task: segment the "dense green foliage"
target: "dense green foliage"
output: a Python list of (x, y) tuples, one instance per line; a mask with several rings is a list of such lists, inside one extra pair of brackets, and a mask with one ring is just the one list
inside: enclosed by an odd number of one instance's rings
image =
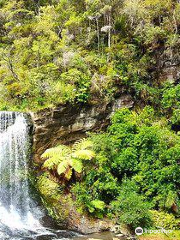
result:
[[(112, 118), (112, 121), (106, 133), (93, 134), (89, 137), (93, 145), (95, 153), (94, 158), (85, 163), (81, 178), (77, 177), (71, 183), (70, 192), (75, 196), (77, 206), (80, 211), (85, 211), (95, 216), (100, 217), (106, 216), (111, 217), (116, 217), (117, 221), (121, 223), (125, 223), (132, 227), (134, 227), (152, 224), (152, 212), (155, 220), (159, 217), (163, 218), (161, 213), (160, 217), (155, 211), (150, 212), (149, 210), (153, 209), (167, 212), (171, 212), (178, 217), (178, 209), (180, 201), (180, 197), (179, 193), (180, 187), (180, 170), (179, 166), (180, 144), (180, 136), (172, 131), (167, 120), (157, 116), (152, 108), (147, 107), (139, 113), (125, 109), (116, 112)], [(164, 224), (169, 224), (168, 220), (174, 217), (164, 213)], [(175, 217), (170, 227), (174, 227), (176, 222)]]
[(65, 200), (62, 194), (63, 192), (63, 188), (62, 183), (60, 186), (54, 177), (48, 173), (45, 173), (43, 174), (37, 178), (37, 188), (41, 197), (42, 202), (45, 207), (47, 210), (50, 216), (52, 216), (57, 222), (61, 223), (66, 217), (67, 214), (68, 216), (68, 211), (67, 211), (63, 208), (63, 204), (67, 203), (66, 202), (66, 198)]
[(180, 137), (171, 131), (167, 121), (164, 119), (158, 120), (151, 108), (146, 108), (139, 114), (137, 114), (128, 110), (123, 110), (116, 113), (112, 120), (112, 124), (109, 128), (107, 133), (98, 134), (92, 136), (96, 153), (96, 156), (94, 162), (91, 167), (91, 171), (87, 171), (87, 174), (85, 178), (85, 188), (87, 188), (92, 199), (93, 197), (103, 199), (108, 205), (114, 198), (119, 196), (120, 186), (123, 179), (126, 178), (130, 179), (138, 185), (139, 193), (143, 194), (147, 201), (151, 202), (153, 207), (157, 208), (170, 210), (174, 205), (178, 205), (179, 199), (179, 194), (180, 170), (179, 165), (180, 143)]
[(123, 86), (138, 99), (154, 104), (160, 104), (159, 98), (163, 93), (166, 106), (171, 103), (166, 101), (171, 90), (164, 91), (164, 82), (169, 80), (160, 76), (161, 70), (155, 68), (160, 65), (159, 57), (173, 60), (178, 58), (179, 42), (180, 10), (179, 1), (168, 0), (141, 0), (137, 1), (127, 0), (79, 0), (64, 0), (60, 1), (54, 0), (41, 0), (35, 1), (19, 0), (1, 0), (0, 6), (0, 109), (31, 109), (35, 110), (67, 101), (76, 102), (96, 101), (100, 98), (109, 99)]
[(151, 213), (153, 217), (152, 217), (154, 224), (155, 227), (161, 227), (165, 229), (179, 229), (180, 220), (175, 218), (173, 214), (169, 214), (165, 212), (161, 212), (153, 210), (152, 212), (151, 210)]
[(135, 228), (138, 226), (151, 226), (152, 224), (151, 215), (149, 210), (150, 206), (151, 205), (146, 202), (145, 196), (144, 198), (143, 196), (138, 194), (137, 191), (138, 190), (136, 184), (130, 180), (126, 180), (121, 184), (120, 191), (119, 190), (118, 196), (115, 200), (111, 202), (111, 208), (112, 213), (116, 216), (118, 223), (122, 224), (121, 223), (129, 225), (131, 228)]

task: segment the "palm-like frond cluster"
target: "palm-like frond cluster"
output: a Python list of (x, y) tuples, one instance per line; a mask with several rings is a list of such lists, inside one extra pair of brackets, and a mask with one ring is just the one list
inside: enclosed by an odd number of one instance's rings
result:
[(64, 145), (60, 145), (56, 147), (48, 149), (42, 154), (41, 158), (46, 160), (45, 161), (43, 165), (43, 167), (48, 169), (51, 170), (57, 170), (58, 175), (63, 175), (64, 173), (64, 178), (68, 180), (70, 180), (72, 175), (73, 170), (78, 173), (82, 173), (83, 165), (82, 161), (85, 160), (91, 160), (94, 156), (95, 158), (95, 153), (92, 149), (93, 145), (91, 141), (85, 139), (81, 139), (83, 140), (78, 141), (74, 144), (72, 148)]

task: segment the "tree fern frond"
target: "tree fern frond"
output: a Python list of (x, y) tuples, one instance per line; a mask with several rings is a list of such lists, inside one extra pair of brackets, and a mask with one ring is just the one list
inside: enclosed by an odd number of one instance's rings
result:
[(90, 140), (84, 139), (77, 141), (73, 146), (73, 151), (82, 150), (83, 148), (83, 150), (92, 148), (93, 144)]
[(55, 157), (51, 157), (45, 161), (43, 165), (43, 167), (50, 169), (53, 169), (54, 167), (54, 166), (58, 165), (59, 161), (59, 159)]
[(95, 158), (95, 152), (91, 150), (79, 150), (75, 152), (71, 155), (75, 158), (85, 160), (91, 160), (94, 156)]
[(61, 155), (62, 157), (62, 155), (64, 156), (68, 154), (70, 154), (70, 150), (67, 146), (61, 145), (58, 146), (53, 148), (50, 148), (48, 149), (40, 156), (44, 159), (56, 156), (57, 157)]
[(44, 162), (43, 167), (50, 169), (53, 169), (55, 165), (56, 167), (60, 162), (64, 161), (64, 159), (68, 157), (71, 153), (70, 149), (67, 146), (61, 145), (53, 148), (48, 149), (43, 153), (41, 157), (44, 159), (48, 159)]
[(63, 161), (58, 165), (57, 170), (57, 171), (60, 176), (63, 172), (64, 174), (66, 170), (69, 165), (68, 161)]
[(74, 168), (74, 169), (77, 173), (81, 173), (83, 168), (83, 165), (81, 160), (76, 159), (72, 159), (72, 168)]

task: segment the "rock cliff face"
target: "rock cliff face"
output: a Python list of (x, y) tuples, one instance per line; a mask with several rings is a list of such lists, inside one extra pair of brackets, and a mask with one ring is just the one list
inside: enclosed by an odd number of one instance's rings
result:
[(172, 50), (163, 49), (156, 52), (157, 63), (155, 71), (156, 76), (157, 74), (157, 79), (160, 81), (168, 81), (172, 83), (176, 83), (180, 81), (180, 58), (179, 49), (177, 48)]
[(104, 128), (109, 124), (110, 117), (115, 110), (126, 107), (131, 108), (133, 105), (133, 101), (130, 95), (122, 94), (113, 101), (108, 103), (90, 104), (84, 104), (70, 105), (72, 104), (59, 105), (58, 107), (51, 109), (47, 109), (31, 114), (34, 125), (34, 159), (36, 162), (40, 162), (40, 155), (48, 148), (56, 145), (60, 143), (66, 144), (70, 144), (79, 139), (86, 136), (87, 132), (90, 131), (102, 130)]

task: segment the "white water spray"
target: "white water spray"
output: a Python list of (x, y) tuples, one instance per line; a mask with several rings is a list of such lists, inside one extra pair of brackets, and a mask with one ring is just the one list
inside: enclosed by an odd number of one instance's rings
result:
[(68, 238), (60, 238), (67, 232), (48, 229), (42, 226), (39, 220), (45, 215), (39, 209), (31, 198), (29, 193), (28, 170), (29, 169), (28, 164), (30, 157), (30, 153), (31, 147), (28, 120), (26, 114), (13, 112), (0, 112), (0, 240), (6, 240), (41, 239), (70, 239)]
[(29, 195), (28, 172), (28, 159), (30, 155), (29, 151), (30, 147), (29, 132), (29, 128), (25, 117), (23, 113), (7, 112), (0, 112), (0, 223), (8, 227), (12, 230), (17, 229), (28, 229), (41, 228), (39, 221), (34, 218), (31, 209), (31, 200)]

